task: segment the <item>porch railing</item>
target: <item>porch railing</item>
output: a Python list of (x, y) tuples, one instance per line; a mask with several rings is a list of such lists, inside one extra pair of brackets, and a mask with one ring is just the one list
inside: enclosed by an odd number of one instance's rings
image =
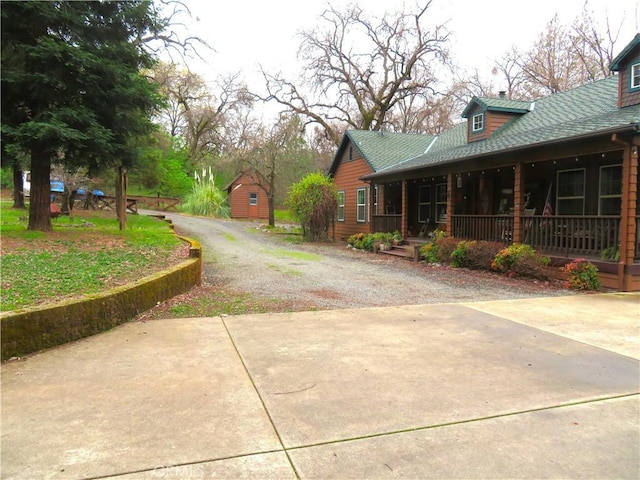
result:
[[(514, 220), (512, 216), (454, 215), (452, 219), (453, 224), (452, 236), (460, 238), (495, 241), (510, 244), (516, 241), (521, 241), (546, 254), (553, 254), (567, 256), (574, 255), (595, 256), (608, 255), (609, 259), (613, 259), (619, 246), (620, 217), (612, 216), (539, 216), (521, 217), (522, 240), (513, 237)], [(636, 242), (636, 257), (640, 248)], [(640, 231), (637, 227), (636, 239)]]
[(620, 217), (584, 216), (573, 217), (561, 216), (540, 216), (525, 219), (525, 238), (524, 243), (528, 243), (533, 247), (549, 253), (557, 252), (567, 255), (601, 256), (605, 259), (613, 260), (619, 246)]
[(401, 230), (402, 215), (398, 214), (394, 215), (389, 214), (385, 215), (372, 215), (372, 232), (392, 232)]
[(452, 235), (457, 238), (499, 242), (510, 244), (512, 241), (512, 236), (514, 220), (513, 216), (501, 215), (454, 215), (452, 218)]

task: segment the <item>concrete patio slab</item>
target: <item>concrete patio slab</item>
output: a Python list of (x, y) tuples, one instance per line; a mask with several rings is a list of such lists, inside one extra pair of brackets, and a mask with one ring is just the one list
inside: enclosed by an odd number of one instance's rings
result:
[(97, 336), (32, 356), (26, 360), (2, 365), (2, 479), (79, 478), (103, 476), (173, 465), (272, 451), (282, 448), (265, 411), (219, 319), (184, 319), (128, 324)]
[(636, 360), (459, 305), (434, 305), (229, 317), (225, 322), (279, 433), (285, 447), (289, 448), (437, 425), (636, 393), (640, 391), (640, 371)]
[(471, 308), (550, 332), (640, 360), (640, 292), (626, 293), (619, 292), (608, 294), (576, 295), (561, 297), (547, 297), (534, 300), (520, 300), (477, 302), (461, 304)]
[(292, 450), (288, 452), (302, 479), (473, 479), (477, 478), (502, 479), (637, 479), (640, 474), (640, 434), (637, 421), (640, 414), (640, 400), (635, 396), (626, 398), (552, 409), (459, 424)]
[[(591, 302), (584, 314), (580, 303), (571, 306), (570, 300), (536, 299), (515, 305), (509, 302), (458, 305), (435, 305), (153, 321), (123, 325), (103, 334), (2, 365), (1, 479), (160, 478), (507, 478), (638, 478), (640, 371), (639, 360), (581, 341), (590, 328), (610, 329), (621, 337), (637, 335), (632, 309), (613, 308), (614, 302), (589, 296), (575, 296)], [(556, 320), (589, 314), (592, 323), (568, 322), (566, 336), (505, 318), (520, 312), (520, 321), (535, 309), (543, 309)], [(600, 327), (596, 318), (608, 318)]]
[(210, 479), (228, 479), (239, 480), (248, 479), (271, 480), (294, 480), (298, 478), (285, 453), (280, 452), (245, 456), (209, 462), (190, 464), (173, 467), (157, 467), (151, 470), (104, 478), (123, 480), (148, 480), (171, 479), (189, 480)]

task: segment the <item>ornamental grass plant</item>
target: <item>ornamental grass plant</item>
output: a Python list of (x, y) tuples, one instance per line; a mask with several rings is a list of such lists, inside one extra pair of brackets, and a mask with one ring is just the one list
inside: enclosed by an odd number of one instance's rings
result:
[(181, 206), (182, 211), (195, 215), (210, 217), (229, 218), (230, 214), (230, 209), (227, 203), (227, 198), (225, 193), (215, 184), (215, 176), (211, 167), (207, 168), (203, 168), (201, 174), (197, 172), (194, 173), (195, 180), (192, 191), (185, 198)]

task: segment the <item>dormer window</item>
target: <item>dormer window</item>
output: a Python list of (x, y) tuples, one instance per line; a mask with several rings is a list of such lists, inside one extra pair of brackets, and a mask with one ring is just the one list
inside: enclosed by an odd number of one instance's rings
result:
[(474, 132), (478, 132), (483, 130), (484, 128), (484, 113), (480, 113), (472, 116), (472, 131)]
[(640, 89), (640, 63), (638, 63), (631, 66), (631, 86), (630, 84), (631, 89)]

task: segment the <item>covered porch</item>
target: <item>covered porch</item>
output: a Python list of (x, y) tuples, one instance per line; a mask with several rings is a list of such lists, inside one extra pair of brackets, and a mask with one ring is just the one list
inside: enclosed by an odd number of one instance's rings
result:
[(635, 289), (640, 287), (640, 208), (637, 193), (637, 147), (611, 149), (610, 145), (596, 153), (558, 157), (554, 159), (507, 162), (500, 158), (475, 163), (473, 170), (437, 169), (407, 172), (403, 178), (376, 184), (378, 195), (386, 200), (384, 213), (374, 210), (371, 223), (372, 231), (400, 231), (405, 237), (427, 238), (437, 228), (456, 238), (499, 242), (507, 246), (515, 242), (528, 244), (541, 253), (551, 257), (559, 265), (581, 256), (597, 263), (601, 271), (608, 271), (617, 278), (608, 283), (610, 287), (623, 289), (621, 277), (634, 277)]

